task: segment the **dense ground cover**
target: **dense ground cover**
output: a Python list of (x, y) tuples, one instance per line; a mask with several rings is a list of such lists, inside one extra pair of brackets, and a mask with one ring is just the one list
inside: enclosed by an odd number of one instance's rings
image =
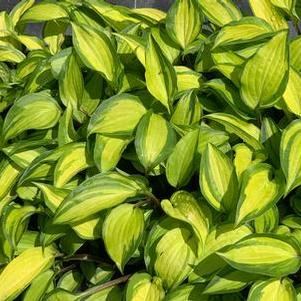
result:
[[(299, 32), (298, 24), (301, 14), (298, 0), (249, 0), (254, 15), (246, 16), (229, 0), (175, 0), (168, 13), (153, 9), (131, 9), (112, 5), (100, 0), (72, 1), (46, 1), (36, 4), (31, 0), (22, 0), (10, 13), (0, 12), (0, 104), (1, 118), (0, 209), (0, 300), (49, 301), (53, 300), (144, 301), (219, 301), (260, 300), (295, 301), (300, 298), (301, 234), (301, 87), (301, 36), (291, 38), (288, 22)], [(27, 35), (27, 26), (33, 23), (43, 23), (42, 37)]]

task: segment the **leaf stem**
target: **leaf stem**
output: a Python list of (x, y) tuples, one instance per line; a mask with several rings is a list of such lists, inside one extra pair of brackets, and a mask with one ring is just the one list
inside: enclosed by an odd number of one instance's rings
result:
[(94, 262), (99, 264), (103, 266), (103, 267), (112, 268), (114, 266), (104, 261), (100, 258), (99, 257), (87, 254), (78, 254), (76, 255), (75, 255), (63, 258), (64, 263), (65, 262), (72, 261), (83, 261)]
[(80, 299), (85, 298), (93, 294), (103, 290), (110, 287), (127, 282), (127, 281), (131, 276), (131, 274), (129, 274), (116, 279), (115, 279), (105, 283), (98, 286), (93, 287), (87, 290), (79, 295)]

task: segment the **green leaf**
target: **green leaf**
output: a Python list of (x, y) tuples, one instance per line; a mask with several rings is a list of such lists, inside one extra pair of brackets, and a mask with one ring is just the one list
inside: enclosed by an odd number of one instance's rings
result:
[(130, 139), (122, 138), (108, 137), (98, 134), (96, 134), (95, 144), (94, 149), (94, 160), (95, 164), (100, 172), (106, 172), (111, 170), (115, 168), (121, 158), (123, 152), (127, 146), (130, 142)]
[(213, 145), (209, 143), (205, 151), (202, 155), (200, 170), (200, 175), (199, 182), (201, 190), (203, 195), (209, 203), (211, 205), (218, 211), (228, 211), (232, 209), (236, 205), (237, 199), (237, 179), (234, 167), (230, 159), (222, 152), (218, 148)]
[(259, 140), (260, 135), (260, 131), (258, 127), (251, 123), (249, 123), (238, 118), (233, 115), (228, 114), (224, 113), (215, 113), (213, 114), (206, 115), (206, 119), (207, 118), (216, 122), (224, 126), (227, 132), (232, 133), (236, 135), (256, 150), (262, 149), (263, 147)]
[(293, 67), (290, 67), (289, 72), (289, 77), (285, 92), (284, 92), (283, 96), (284, 108), (291, 112), (300, 117), (301, 115), (301, 107), (300, 102), (301, 96), (300, 92), (298, 88), (300, 86), (301, 82), (301, 77), (299, 73), (300, 72), (295, 71)]
[(202, 299), (200, 300), (204, 301), (208, 301), (210, 297), (207, 295), (202, 295), (203, 289), (203, 285), (201, 284), (185, 284), (169, 292), (166, 296), (164, 300), (167, 301), (187, 301), (185, 300), (194, 301), (199, 301), (201, 296)]
[(144, 183), (133, 177), (129, 177), (113, 172), (109, 173), (99, 174), (88, 179), (82, 183), (67, 196), (58, 208), (53, 222), (56, 224), (74, 224), (84, 220), (85, 218), (90, 217), (96, 213), (120, 204), (130, 197), (134, 197), (145, 194), (147, 193), (147, 189)]
[(301, 184), (301, 169), (298, 163), (301, 159), (299, 150), (298, 152), (301, 136), (301, 121), (297, 119), (289, 124), (284, 130), (282, 134), (280, 148), (280, 157), (281, 167), (286, 179), (285, 195), (287, 194), (293, 189)]
[(231, 0), (204, 0), (206, 1), (199, 0), (199, 3), (201, 7), (202, 11), (209, 20), (213, 23), (220, 27), (232, 21), (234, 21), (239, 20), (242, 16), (242, 15), (239, 9), (235, 6)]
[(149, 171), (167, 158), (176, 144), (176, 136), (174, 131), (170, 124), (161, 116), (150, 111), (144, 115), (138, 125), (135, 140), (135, 146), (136, 150), (139, 160), (144, 167), (147, 173)]
[(10, 14), (11, 19), (14, 26), (16, 26), (19, 21), (21, 17), (29, 8), (33, 6), (34, 2), (34, 0), (21, 0), (23, 1), (18, 1), (20, 2), (16, 5), (14, 7), (11, 11)]
[(168, 11), (166, 19), (166, 28), (169, 34), (173, 39), (177, 43), (184, 49), (192, 42), (195, 40), (201, 30), (203, 18), (199, 5), (198, 0), (186, 0), (188, 1), (180, 0), (176, 0)]
[(27, 95), (17, 100), (14, 104), (10, 109), (5, 118), (2, 131), (4, 139), (8, 140), (17, 136), (25, 131), (30, 129), (34, 129), (38, 130), (51, 128), (51, 127), (55, 126), (59, 119), (61, 112), (59, 105), (57, 103), (51, 96), (44, 92)]
[(283, 191), (282, 187), (283, 183), (282, 178), (273, 168), (271, 165), (264, 163), (259, 163), (253, 165), (246, 169), (242, 176), (241, 183), (240, 194), (237, 207), (236, 216), (236, 224), (244, 223), (253, 219), (259, 216), (273, 206), (279, 199)]
[(145, 64), (145, 71), (146, 84), (147, 88), (151, 94), (167, 108), (168, 112), (170, 112), (171, 108), (177, 88), (177, 82), (176, 73), (174, 68), (169, 61), (164, 55), (160, 49), (157, 43), (154, 39), (150, 33), (148, 39), (145, 56), (146, 59)]
[(24, 23), (30, 22), (33, 23), (37, 22), (41, 22), (49, 20), (65, 18), (68, 18), (68, 14), (65, 9), (60, 4), (46, 2), (44, 3), (35, 4), (35, 5), (31, 7), (23, 13), (19, 21), (19, 22)]
[(193, 267), (196, 263), (197, 246), (197, 242), (191, 232), (185, 228), (174, 228), (166, 233), (158, 242), (155, 249), (156, 258), (154, 264), (155, 273), (162, 279), (164, 287), (170, 289), (176, 287), (184, 281), (192, 271)]
[(139, 208), (134, 205), (130, 204), (121, 204), (110, 212), (105, 219), (103, 226), (103, 237), (106, 249), (108, 253), (111, 258), (116, 264), (119, 270), (123, 273), (124, 266), (133, 255), (136, 250), (140, 244), (143, 237), (144, 225), (144, 218), (143, 211)]
[(186, 185), (190, 180), (196, 168), (197, 158), (197, 152), (199, 136), (199, 131), (198, 129), (188, 133), (179, 140), (170, 156), (167, 161), (166, 168), (166, 176), (169, 183), (171, 185), (174, 187), (181, 187)]
[(271, 40), (263, 45), (256, 53), (256, 54), (249, 59), (244, 67), (241, 78), (241, 95), (243, 100), (247, 106), (253, 109), (257, 108), (258, 106), (263, 107), (267, 107), (271, 106), (282, 96), (285, 91), (288, 80), (289, 63), (288, 56), (287, 31), (281, 31), (274, 36)]
[(77, 112), (81, 105), (83, 94), (84, 85), (82, 73), (74, 53), (71, 53), (64, 65), (60, 74), (59, 87), (60, 97), (64, 105), (67, 107), (68, 105), (72, 107), (72, 111), (79, 121), (81, 117), (78, 117), (79, 112)]
[[(56, 252), (52, 247), (47, 247), (43, 251), (41, 247), (35, 247), (27, 250), (22, 253), (17, 257), (10, 262), (4, 269), (0, 275), (0, 299), (9, 301), (14, 300), (38, 275), (49, 268), (53, 264)], [(18, 279), (18, 281), (14, 280)]]
[(87, 67), (93, 70), (100, 72), (106, 79), (108, 81), (112, 83), (116, 83), (120, 74), (122, 70), (121, 64), (117, 55), (116, 50), (112, 42), (108, 36), (103, 29), (99, 28), (97, 30), (89, 26), (85, 25), (79, 25), (72, 22), (73, 36), (73, 43), (76, 51), (83, 62)]
[(262, 301), (269, 300), (273, 299), (279, 301), (297, 301), (297, 296), (291, 280), (287, 278), (282, 279), (272, 279), (255, 282), (251, 288), (248, 297), (248, 301)]
[(204, 294), (211, 294), (213, 295), (218, 294), (222, 294), (238, 292), (242, 290), (250, 283), (259, 278), (259, 276), (236, 270), (227, 267), (214, 276), (207, 285), (204, 290)]
[(210, 220), (206, 213), (193, 196), (189, 193), (185, 191), (178, 191), (172, 195), (171, 200), (164, 200), (161, 202), (161, 206), (165, 213), (171, 217), (187, 223), (191, 225), (196, 235), (200, 241), (201, 251), (203, 251), (203, 247), (205, 243), (209, 230), (210, 224)]
[(299, 251), (291, 241), (279, 235), (258, 234), (254, 234), (243, 239), (234, 245), (216, 253), (234, 268), (245, 272), (275, 277), (281, 277), (286, 275), (295, 273), (301, 266)]
[(301, 37), (299, 36), (296, 37), (290, 41), (289, 49), (290, 57), (290, 64), (296, 71), (300, 72), (301, 70), (301, 62), (300, 53)]
[(279, 222), (279, 212), (277, 206), (273, 205), (275, 206), (272, 207), (260, 216), (254, 219), (254, 228), (256, 233), (264, 233), (273, 232), (277, 229)]
[(61, 188), (65, 185), (78, 173), (86, 169), (91, 165), (91, 161), (88, 154), (86, 147), (86, 143), (79, 142), (77, 143), (73, 143), (71, 148), (70, 148), (69, 152), (64, 153), (60, 158), (57, 163), (54, 172), (54, 184), (56, 187)]
[(52, 270), (48, 270), (40, 274), (33, 280), (30, 286), (26, 291), (24, 295), (23, 301), (39, 301), (43, 297), (50, 285), (53, 280), (54, 273)]
[(96, 133), (114, 137), (124, 137), (126, 138), (131, 137), (142, 116), (146, 113), (146, 109), (140, 101), (138, 97), (130, 94), (120, 94), (103, 101), (91, 117), (88, 127), (88, 134), (90, 135)]
[(274, 7), (271, 0), (264, 0), (260, 1), (254, 0), (249, 0), (249, 3), (253, 13), (255, 16), (264, 20), (272, 26), (275, 31), (288, 28), (288, 25), (284, 17), (275, 6)]
[(253, 42), (270, 37), (273, 33), (273, 29), (268, 23), (261, 19), (256, 17), (244, 17), (237, 21), (234, 21), (221, 28), (215, 40), (214, 44), (214, 48), (221, 47), (227, 47), (236, 45), (241, 44)]
[(3, 159), (0, 164), (0, 179), (1, 183), (0, 190), (0, 198), (1, 200), (11, 193), (11, 190), (17, 182), (21, 173), (22, 169), (19, 166), (7, 159)]
[(25, 231), (27, 227), (28, 221), (31, 215), (32, 215), (39, 211), (34, 206), (26, 205), (28, 206), (23, 206), (16, 204), (12, 204), (5, 207), (3, 211), (1, 220), (2, 228), (3, 233), (13, 250), (15, 250), (20, 239), (22, 235)]
[(157, 277), (152, 277), (146, 273), (138, 272), (133, 275), (129, 280), (128, 284), (127, 284), (125, 300), (128, 301), (134, 300), (140, 298), (146, 301), (161, 301), (164, 299), (165, 293), (163, 288), (161, 279)]

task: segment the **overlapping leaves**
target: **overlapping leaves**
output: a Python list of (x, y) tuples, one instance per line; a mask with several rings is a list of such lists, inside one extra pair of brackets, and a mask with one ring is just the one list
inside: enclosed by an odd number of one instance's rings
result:
[[(301, 15), (299, 1), (265, 0), (248, 0), (253, 14), (249, 17), (230, 0), (175, 0), (167, 13), (151, 8), (132, 9), (112, 5), (103, 0), (61, 1), (43, 1), (21, 0), (10, 13), (0, 12), (0, 149), (0, 300), (49, 301), (53, 300), (160, 301), (273, 300), (294, 301), (301, 296), (298, 272), (301, 265), (301, 151), (300, 36), (292, 37), (293, 27), (298, 34)], [(39, 23), (44, 29), (39, 37), (26, 34), (31, 23)]]

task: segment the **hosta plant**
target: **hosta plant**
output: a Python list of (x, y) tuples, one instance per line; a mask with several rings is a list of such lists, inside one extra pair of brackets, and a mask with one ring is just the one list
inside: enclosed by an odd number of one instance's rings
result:
[[(301, 6), (298, 0), (248, 0), (252, 12), (249, 16), (229, 0), (175, 0), (167, 13), (155, 9), (114, 6), (102, 0), (82, 0), (46, 1), (22, 0), (9, 12), (0, 12), (0, 301), (93, 301), (296, 301), (301, 299), (301, 87), (301, 39), (299, 25)], [(38, 23), (42, 33), (36, 36), (28, 34), (32, 23)]]

